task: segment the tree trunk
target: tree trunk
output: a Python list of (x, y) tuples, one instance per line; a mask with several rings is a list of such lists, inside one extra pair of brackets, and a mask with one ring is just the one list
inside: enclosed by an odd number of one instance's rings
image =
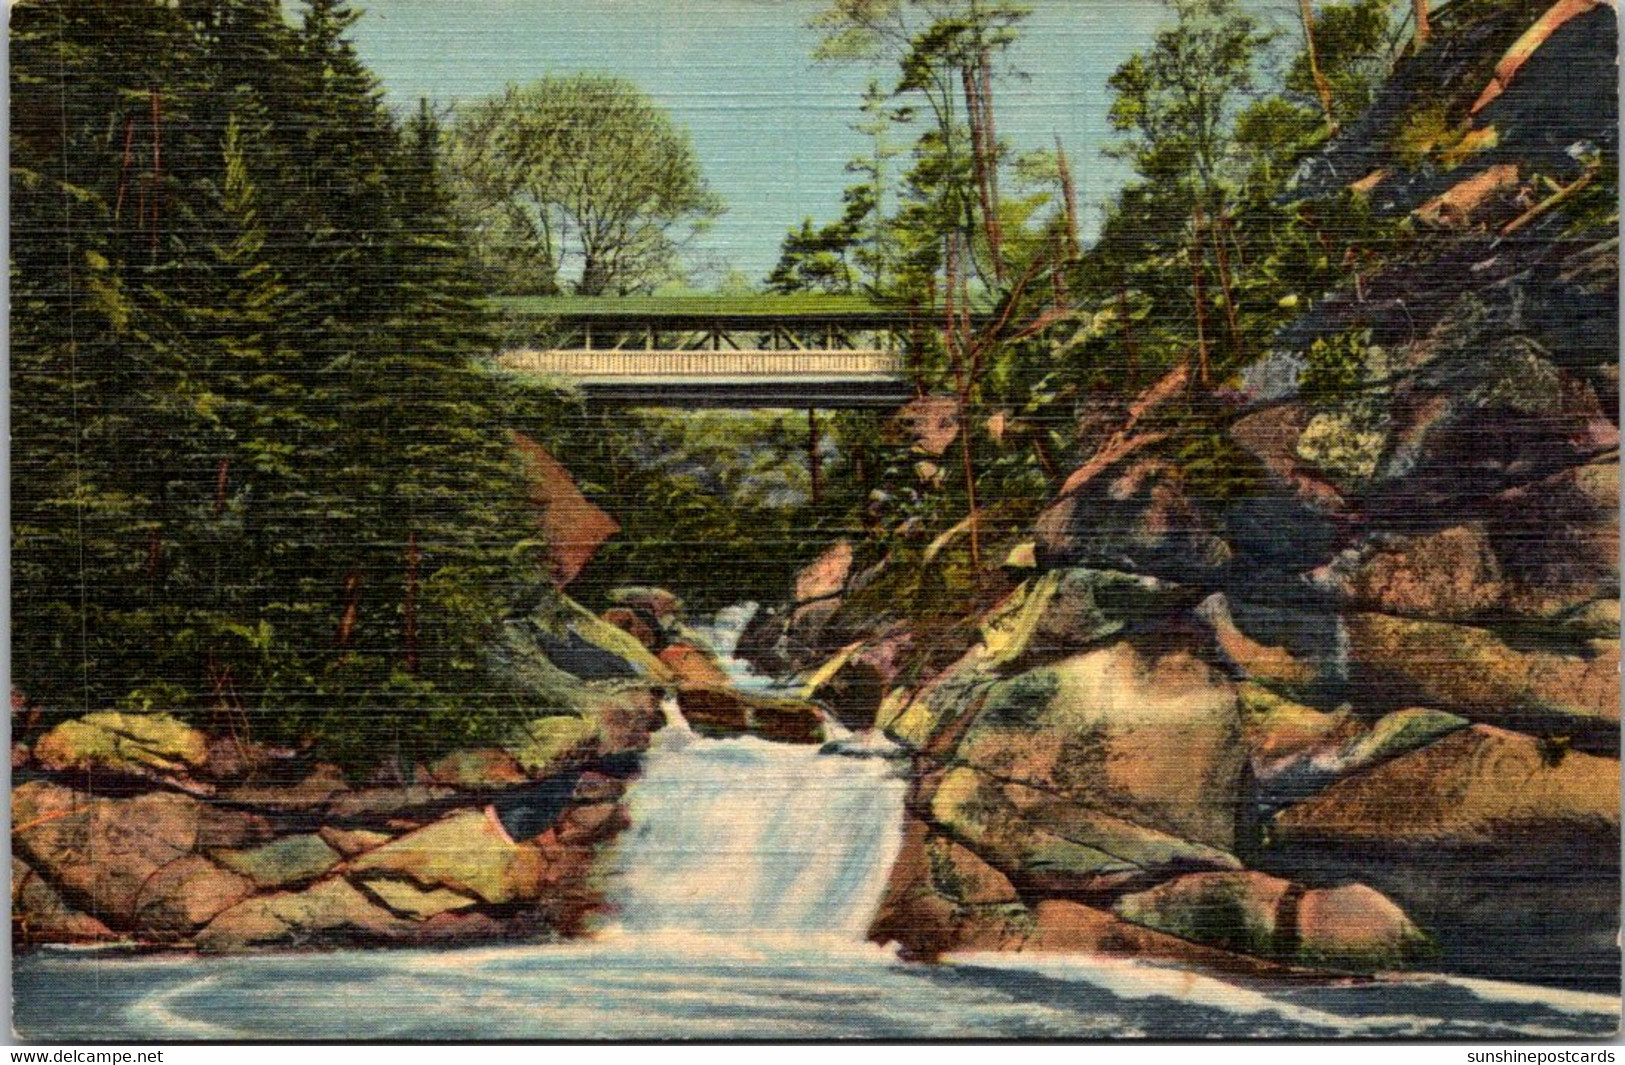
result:
[[(1331, 88), (1319, 65), (1314, 32), (1314, 18), (1311, 0), (1299, 0), (1299, 5), (1305, 40), (1306, 56), (1314, 84), (1322, 106), (1328, 129), (1336, 131), (1337, 123), (1334, 112)], [(1427, 0), (1416, 0), (1424, 4)]]
[(1232, 278), (1230, 271), (1228, 254), (1225, 248), (1221, 229), (1225, 223), (1225, 216), (1221, 213), (1216, 223), (1209, 227), (1209, 235), (1215, 252), (1217, 268), (1225, 302), (1225, 310), (1228, 330), (1232, 348), (1232, 355), (1239, 360), (1243, 353), (1243, 345), (1234, 298)]
[(341, 650), (347, 649), (358, 622), (360, 575), (353, 570), (346, 574), (343, 580), (343, 589), (344, 605), (335, 639), (335, 646)]
[(1416, 25), (1414, 33), (1414, 43), (1418, 51), (1425, 47), (1431, 38), (1431, 27), (1429, 17), (1429, 0), (1413, 0), (1413, 12)]
[(1194, 380), (1204, 387), (1209, 383), (1209, 355), (1207, 335), (1206, 299), (1203, 269), (1205, 262), (1202, 236), (1204, 225), (1201, 207), (1194, 208), (1192, 218), (1193, 236), (1189, 250), (1189, 260), (1193, 282), (1193, 303), (1197, 336), (1197, 373)]
[(980, 569), (980, 551), (978, 521), (978, 509), (974, 463), (971, 438), (972, 432), (970, 403), (968, 389), (960, 393), (959, 413), (960, 417), (960, 434), (964, 479), (967, 498), (967, 524), (971, 565), (973, 574)]
[(1077, 196), (1068, 158), (1058, 133), (1055, 138), (1058, 175), (1063, 195), (1067, 227), (1068, 249), (1071, 258), (1076, 259), (1080, 252)]
[(219, 515), (226, 509), (229, 468), (229, 459), (221, 459), (218, 465), (214, 504), (214, 514)]

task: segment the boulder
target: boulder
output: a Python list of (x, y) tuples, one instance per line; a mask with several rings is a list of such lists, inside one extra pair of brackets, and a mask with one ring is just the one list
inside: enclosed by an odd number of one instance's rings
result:
[(439, 759), (427, 768), (427, 781), (462, 791), (484, 791), (501, 789), (525, 783), (530, 779), (516, 757), (508, 751), (498, 748), (456, 749)]
[(798, 604), (831, 598), (840, 595), (845, 588), (851, 575), (855, 556), (854, 547), (850, 541), (842, 540), (831, 545), (811, 563), (801, 569), (796, 576), (794, 586), (794, 599)]
[(822, 743), (826, 739), (823, 712), (816, 704), (797, 699), (752, 695), (727, 687), (692, 687), (678, 691), (680, 712), (694, 730), (704, 735), (723, 736), (751, 734), (779, 742), (794, 743)]
[(538, 510), (537, 522), (545, 544), (548, 576), (560, 587), (572, 582), (596, 553), (600, 545), (619, 530), (618, 522), (584, 496), (567, 469), (533, 438), (516, 432), (513, 440), (525, 468), (531, 504)]
[(730, 678), (711, 653), (693, 645), (682, 643), (673, 643), (661, 651), (658, 657), (668, 668), (680, 686), (694, 686), (707, 687), (724, 686), (730, 683)]
[(1288, 962), (1364, 972), (1399, 968), (1425, 955), (1430, 941), (1389, 898), (1362, 884), (1313, 890), (1258, 871), (1189, 875), (1121, 899), (1113, 909), (1117, 915), (1136, 924), (1220, 949)]
[(1191, 941), (1262, 957), (1288, 957), (1295, 948), (1291, 907), (1282, 907), (1291, 895), (1294, 902), (1301, 893), (1290, 882), (1254, 870), (1189, 874), (1119, 900), (1112, 911), (1126, 920)]
[(516, 844), (502, 827), (493, 810), (460, 811), (363, 854), (350, 862), (345, 874), (358, 883), (381, 878), (405, 879), (425, 889), (446, 888), (494, 905), (536, 898), (541, 871), (540, 855), (532, 848)]
[(1297, 905), (1296, 956), (1305, 963), (1363, 972), (1400, 968), (1433, 952), (1431, 940), (1415, 926), (1400, 907), (1379, 892), (1358, 883), (1337, 888), (1307, 891)]
[(167, 792), (152, 792), (125, 799), (92, 797), (45, 781), (28, 781), (13, 792), (13, 842), (18, 854), (65, 894), (71, 903), (114, 929), (128, 929), (135, 923), (136, 905), (144, 886), (160, 869), (197, 849), (202, 805), (190, 796)]
[(659, 651), (661, 641), (658, 629), (653, 625), (639, 612), (625, 607), (613, 607), (600, 614), (601, 619), (629, 633), (639, 640), (644, 646), (652, 651)]
[(1140, 651), (1130, 641), (1120, 641), (990, 685), (970, 701), (981, 700), (950, 758), (1003, 780), (1038, 788), (1071, 802), (1179, 838), (1224, 851), (1234, 849), (1245, 753), (1234, 685), (1186, 651)]
[(97, 712), (57, 725), (35, 743), (32, 756), (41, 767), (52, 772), (107, 773), (144, 778), (189, 778), (198, 773), (207, 762), (209, 750), (205, 734), (164, 713)]
[(366, 895), (396, 916), (423, 921), (444, 913), (465, 910), (479, 905), (478, 899), (454, 890), (439, 887), (424, 889), (409, 881), (386, 878), (377, 878), (361, 882), (360, 888)]
[(1237, 869), (1241, 863), (1223, 851), (1169, 835), (1032, 788), (995, 780), (970, 768), (955, 768), (946, 773), (931, 793), (929, 811), (933, 823), (1002, 873), (1020, 889), (1030, 894), (1078, 897), (1107, 896), (1175, 874), (1198, 869)]
[(1291, 972), (1278, 964), (1201, 945), (1128, 922), (1113, 914), (1066, 900), (1048, 899), (1037, 903), (1032, 912), (1031, 930), (1018, 950), (1036, 953), (1075, 953), (1134, 958), (1171, 963), (1181, 967), (1255, 977), (1280, 977)]
[(1524, 735), (1477, 724), (1339, 782), (1315, 798), (1281, 811), (1274, 819), (1272, 833), (1275, 845), (1308, 844), (1332, 845), (1343, 849), (1468, 847), (1513, 852), (1534, 847), (1544, 852), (1573, 847), (1617, 848), (1619, 839), (1620, 771), (1618, 760), (1565, 750)]
[(1148, 458), (1125, 463), (1114, 475), (1094, 477), (1077, 490), (1063, 495), (1034, 522), (1037, 561), (1044, 566), (1085, 566), (1143, 574), (1199, 586), (1209, 585), (1225, 571), (1231, 559), (1231, 549), (1217, 534), (1209, 517), (1190, 495), (1184, 477), (1174, 463)]
[(100, 921), (72, 907), (55, 888), (24, 862), (13, 856), (11, 864), (11, 886), (13, 942), (17, 946), (46, 943), (85, 943), (111, 941), (118, 935)]
[(394, 837), (386, 833), (361, 829), (350, 830), (328, 826), (324, 826), (318, 830), (318, 836), (344, 858), (351, 858), (389, 842)]
[(194, 944), (202, 953), (231, 953), (266, 947), (301, 949), (373, 945), (396, 941), (413, 934), (416, 922), (390, 913), (342, 878), (330, 878), (301, 891), (253, 897), (220, 913), (197, 935)]
[(1445, 620), (1468, 620), (1497, 609), (1509, 596), (1499, 562), (1483, 523), (1471, 523), (1417, 536), (1378, 534), (1335, 557), (1332, 562), (1310, 576), (1316, 587), (1336, 593), (1347, 605), (1380, 613)]
[(986, 670), (1010, 670), (1044, 663), (1111, 638), (1129, 623), (1170, 613), (1180, 600), (1180, 590), (1166, 581), (1119, 572), (1077, 568), (1051, 571), (1027, 581), (983, 618), (980, 625), (983, 653), (980, 664)]
[(1532, 732), (1547, 732), (1572, 737), (1581, 747), (1617, 751), (1620, 720), (1619, 651), (1618, 641), (1592, 641), (1582, 650), (1515, 649), (1492, 632), (1482, 628), (1359, 613), (1346, 618), (1351, 675), (1362, 692), (1376, 698), (1437, 707), (1476, 720)]
[[(1572, 537), (1581, 527), (1566, 523), (1550, 527), (1533, 537), (1523, 521), (1472, 522), (1418, 535), (1376, 533), (1308, 575), (1310, 582), (1320, 590), (1334, 594), (1346, 608), (1436, 621), (1459, 622), (1510, 617), (1555, 620), (1617, 590), (1617, 572), (1611, 559), (1596, 567), (1583, 567), (1574, 554), (1549, 543), (1555, 536)], [(1512, 562), (1504, 566), (1500, 556), (1504, 550)], [(1608, 541), (1617, 544), (1617, 532)]]
[(669, 624), (680, 621), (684, 614), (684, 603), (678, 596), (664, 589), (650, 587), (631, 586), (612, 589), (605, 596), (606, 600), (617, 607), (629, 609), (640, 613), (654, 620), (657, 627), (664, 628)]
[(245, 877), (226, 870), (202, 856), (194, 854), (181, 857), (161, 868), (143, 885), (136, 899), (134, 924), (141, 934), (167, 940), (183, 939), (196, 932), (221, 912), (249, 897), (255, 890), (255, 884)]
[(289, 835), (258, 847), (232, 849), (226, 848), (213, 850), (210, 855), (218, 864), (249, 879), (260, 889), (281, 888), (309, 882), (319, 878), (338, 864), (343, 855), (319, 834)]
[(548, 778), (581, 764), (594, 750), (598, 732), (592, 723), (579, 717), (561, 715), (533, 719), (518, 727), (504, 749), (530, 779), (537, 780)]

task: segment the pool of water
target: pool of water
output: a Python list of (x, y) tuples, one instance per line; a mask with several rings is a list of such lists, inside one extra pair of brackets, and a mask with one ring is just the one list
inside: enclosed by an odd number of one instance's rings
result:
[(902, 962), (880, 949), (792, 936), (782, 942), (612, 931), (589, 943), (452, 951), (358, 951), (209, 958), (44, 950), (22, 957), (14, 964), (15, 1028), (24, 1039), (61, 1042), (96, 1040), (643, 1040), (929, 1038), (1323, 1039), (1328, 1038), (1560, 1039), (1608, 1036), (1619, 1024), (1617, 997), (1423, 975), (1370, 983), (1285, 987), (1245, 986), (1175, 969), (1112, 958), (973, 955), (933, 965)]

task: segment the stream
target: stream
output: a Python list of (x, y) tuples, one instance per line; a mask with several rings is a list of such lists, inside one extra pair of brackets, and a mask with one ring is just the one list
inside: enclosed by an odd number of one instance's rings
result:
[[(596, 936), (571, 943), (453, 950), (366, 950), (225, 957), (120, 952), (113, 949), (44, 949), (14, 960), (15, 1030), (30, 1040), (526, 1040), (1068, 1038), (1560, 1038), (1608, 1035), (1617, 1028), (1621, 1003), (1613, 996), (1427, 975), (1345, 984), (1258, 987), (1142, 962), (1084, 956), (962, 955), (931, 965), (904, 962), (864, 938), (901, 842), (906, 770), (879, 741), (856, 736), (827, 748), (697, 736), (669, 703), (666, 724), (654, 737), (641, 777), (628, 794), (632, 824), (607, 860), (610, 915)], [(732, 658), (733, 642), (751, 614), (744, 607), (726, 610), (706, 633), (741, 686), (765, 686)]]

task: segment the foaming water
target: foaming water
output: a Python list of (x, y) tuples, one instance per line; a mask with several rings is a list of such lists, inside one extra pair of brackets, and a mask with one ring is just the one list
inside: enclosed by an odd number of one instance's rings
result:
[(614, 864), (611, 897), (622, 932), (680, 932), (709, 935), (777, 937), (792, 934), (836, 942), (862, 942), (900, 846), (905, 780), (889, 760), (822, 754), (817, 746), (778, 744), (751, 737), (708, 739), (693, 734), (668, 705), (668, 726), (657, 733), (645, 760), (644, 775), (629, 792), (631, 828), (622, 836)]
[[(884, 746), (856, 736), (824, 748), (697, 736), (671, 701), (629, 798), (632, 825), (609, 860), (614, 923), (589, 940), (456, 950), (365, 950), (211, 958), (120, 954), (115, 951), (41, 950), (14, 960), (15, 1028), (28, 1040), (511, 1040), (1073, 1038), (1077, 1039), (1596, 1038), (1618, 1030), (1619, 998), (1429, 975), (1284, 987), (1247, 984), (1167, 966), (1083, 955), (965, 954), (935, 965), (908, 963), (864, 938), (900, 846), (905, 782)], [(741, 607), (711, 628), (725, 663), (749, 677), (731, 653), (751, 611)]]

